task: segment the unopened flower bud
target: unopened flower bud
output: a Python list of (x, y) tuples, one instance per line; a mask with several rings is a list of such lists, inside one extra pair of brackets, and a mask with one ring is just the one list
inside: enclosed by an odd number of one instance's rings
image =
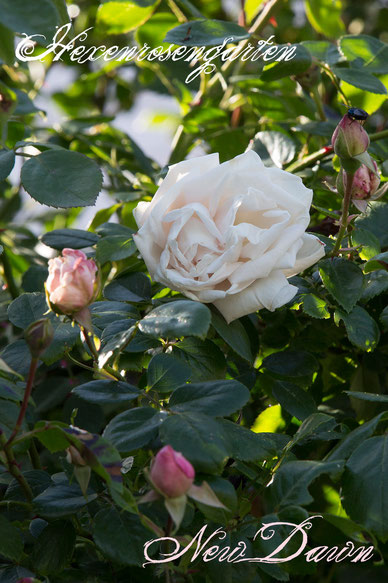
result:
[(175, 498), (184, 495), (189, 489), (193, 483), (195, 475), (195, 470), (191, 464), (181, 453), (176, 452), (169, 444), (161, 449), (155, 457), (151, 466), (150, 474), (150, 478), (155, 487), (165, 496), (169, 498)]
[(26, 330), (24, 335), (30, 351), (33, 358), (38, 358), (50, 344), (53, 340), (54, 332), (50, 319), (44, 318), (31, 323)]
[(49, 274), (46, 284), (46, 290), (49, 304), (52, 309), (58, 313), (69, 315), (73, 315), (82, 310), (92, 303), (98, 294), (99, 280), (97, 267), (95, 262), (91, 259), (87, 259), (86, 255), (81, 251), (68, 248), (64, 248), (61, 256), (49, 260)]
[(335, 152), (341, 159), (348, 159), (364, 153), (367, 149), (370, 142), (369, 137), (359, 120), (351, 118), (349, 114), (345, 114), (333, 133), (332, 140), (332, 145)]
[(77, 467), (82, 467), (87, 465), (87, 463), (83, 458), (81, 454), (75, 446), (71, 445), (66, 450), (67, 454), (66, 456), (67, 462), (72, 464)]
[(378, 168), (376, 162), (372, 159), (372, 163), (376, 171), (376, 173), (372, 172), (366, 165), (362, 164), (357, 170), (354, 175), (352, 187), (352, 193), (351, 195), (352, 199), (370, 199), (374, 195), (378, 188), (380, 183), (380, 179), (377, 173)]

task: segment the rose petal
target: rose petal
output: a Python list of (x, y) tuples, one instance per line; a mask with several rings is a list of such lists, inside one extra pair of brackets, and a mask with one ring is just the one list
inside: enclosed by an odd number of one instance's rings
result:
[(271, 273), (268, 277), (258, 280), (242, 291), (236, 294), (228, 294), (224, 299), (216, 300), (214, 304), (222, 314), (228, 323), (234, 320), (263, 308), (273, 311), (277, 308), (287, 303), (294, 297), (297, 292), (298, 288), (290, 284), (287, 279), (281, 271), (277, 270)]
[(298, 274), (317, 262), (325, 255), (325, 245), (315, 236), (308, 233), (304, 233), (302, 239), (302, 246), (299, 250), (296, 256), (296, 261), (293, 267), (282, 271), (288, 277)]

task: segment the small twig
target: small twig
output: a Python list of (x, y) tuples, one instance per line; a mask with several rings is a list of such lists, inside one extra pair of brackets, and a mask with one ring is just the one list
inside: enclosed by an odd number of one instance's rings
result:
[(9, 473), (17, 480), (20, 486), (23, 491), (26, 498), (29, 503), (33, 498), (33, 494), (31, 489), (28, 483), (24, 477), (17, 463), (11, 446), (7, 444), (6, 438), (3, 432), (0, 429), (0, 444), (4, 452)]

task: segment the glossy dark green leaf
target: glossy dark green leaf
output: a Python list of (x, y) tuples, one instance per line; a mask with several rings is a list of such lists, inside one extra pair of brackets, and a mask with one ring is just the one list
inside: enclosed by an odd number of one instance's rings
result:
[(299, 419), (303, 420), (316, 411), (317, 407), (315, 401), (311, 395), (296, 384), (284, 381), (275, 381), (271, 389), (273, 395), (285, 410)]
[(21, 558), (24, 546), (21, 531), (2, 515), (0, 515), (0, 555), (8, 559), (18, 562)]
[(65, 483), (59, 483), (49, 488), (36, 497), (33, 502), (37, 513), (42, 517), (52, 519), (60, 518), (67, 516), (76, 512), (97, 498), (97, 494), (93, 493), (88, 493), (86, 497), (82, 493), (78, 484), (69, 485)]
[(26, 191), (36, 200), (42, 204), (58, 208), (80, 207), (94, 205), (102, 186), (102, 173), (95, 162), (81, 153), (67, 150), (47, 150), (31, 158), (24, 163), (21, 173), (21, 180)]
[(191, 373), (190, 377), (193, 382), (199, 381), (199, 382), (221, 378), (224, 378), (226, 367), (226, 361), (222, 352), (215, 343), (208, 340), (202, 341), (196, 338), (187, 338), (175, 344), (173, 348), (172, 355), (179, 360), (189, 366)]
[(307, 352), (290, 350), (283, 350), (285, 351), (276, 352), (270, 355), (263, 360), (262, 366), (270, 372), (280, 376), (293, 378), (310, 376), (319, 369), (319, 363), (313, 355)]
[(217, 417), (227, 416), (244, 406), (249, 399), (250, 395), (249, 390), (242, 384), (234, 380), (224, 380), (222, 381), (211, 381), (203, 383), (190, 383), (177, 388), (172, 394), (169, 401), (169, 407), (172, 411), (182, 413), (198, 412)]
[(165, 418), (165, 414), (149, 407), (141, 407), (132, 409), (119, 414), (110, 421), (106, 427), (103, 436), (115, 446), (122, 453), (130, 452), (135, 449), (146, 445), (157, 436), (159, 426)]
[(364, 284), (362, 271), (356, 264), (348, 260), (341, 258), (333, 258), (329, 259), (325, 259), (319, 263), (319, 271), (323, 282), (326, 288), (334, 299), (349, 313), (361, 296)]
[(96, 258), (99, 263), (103, 264), (109, 261), (117, 261), (125, 259), (132, 256), (137, 252), (137, 248), (131, 237), (129, 238), (125, 235), (114, 235), (112, 236), (107, 236), (103, 238), (98, 242), (96, 252)]
[(359, 217), (355, 220), (355, 225), (364, 229), (371, 231), (379, 240), (381, 247), (385, 247), (388, 246), (388, 231), (386, 227), (388, 220), (388, 203), (379, 201), (369, 203), (366, 214)]
[(252, 362), (253, 358), (251, 345), (248, 334), (240, 320), (236, 320), (228, 324), (222, 316), (215, 312), (212, 312), (212, 325), (224, 341), (240, 356), (249, 362)]
[(32, 559), (34, 567), (38, 574), (46, 575), (60, 573), (67, 566), (71, 559), (74, 550), (76, 538), (76, 533), (74, 527), (71, 522), (61, 520), (46, 525), (34, 543), (32, 554)]
[(149, 388), (161, 393), (170, 392), (180, 386), (190, 378), (190, 370), (188, 366), (177, 360), (172, 356), (165, 354), (155, 354), (149, 363), (147, 370), (147, 384)]
[(160, 428), (159, 434), (163, 443), (171, 445), (176, 451), (180, 451), (195, 467), (198, 470), (211, 473), (215, 473), (219, 471), (229, 455), (221, 432), (217, 421), (208, 416), (201, 413), (190, 412), (183, 414), (176, 414), (168, 417), (163, 423)]
[(136, 565), (141, 566), (144, 561), (144, 557), (143, 548), (145, 543), (150, 537), (150, 531), (145, 528), (141, 523), (137, 515), (126, 512), (119, 512), (115, 507), (108, 507), (100, 510), (95, 516), (93, 522), (92, 534), (95, 542), (104, 555), (108, 558), (122, 565)]
[(80, 249), (94, 245), (99, 241), (99, 237), (94, 233), (77, 229), (57, 229), (42, 235), (41, 240), (44, 244), (54, 249), (61, 250), (65, 248)]
[(336, 316), (337, 320), (342, 319), (345, 325), (347, 334), (350, 341), (357, 347), (369, 352), (375, 350), (380, 338), (380, 332), (377, 323), (369, 314), (365, 309), (360, 306), (355, 306), (350, 313), (347, 314), (343, 312), (337, 311)]
[(219, 431), (223, 438), (228, 455), (233, 458), (243, 461), (264, 461), (278, 456), (281, 451), (289, 441), (289, 437), (283, 434), (267, 433), (256, 433), (231, 421), (224, 419), (218, 419), (217, 422), (219, 427)]
[(368, 438), (356, 448), (347, 462), (343, 483), (343, 502), (345, 510), (352, 519), (360, 523), (366, 528), (371, 530), (385, 542), (388, 538), (388, 508), (386, 502), (386, 494), (388, 486), (388, 435), (382, 435)]
[(305, 505), (310, 503), (314, 500), (308, 490), (308, 486), (318, 477), (323, 474), (339, 474), (343, 468), (343, 463), (336, 461), (327, 462), (311, 461), (302, 461), (298, 460), (282, 464), (275, 474), (272, 491), (275, 502), (281, 507), (285, 507), (289, 505)]
[(198, 302), (187, 300), (183, 300), (164, 304), (156, 308), (147, 314), (140, 322), (139, 327), (142, 332), (156, 338), (178, 338), (184, 336), (198, 336), (204, 339), (209, 328), (211, 320), (211, 315), (209, 310), (205, 305)]
[(19, 33), (46, 35), (50, 40), (55, 32), (56, 25), (60, 23), (60, 18), (57, 9), (50, 0), (36, 0), (35, 5), (29, 4), (27, 6), (23, 0), (16, 0), (10, 3), (6, 0), (0, 0), (0, 22), (13, 31)]
[(104, 295), (107, 299), (115, 301), (141, 302), (149, 300), (151, 297), (151, 283), (149, 278), (144, 273), (138, 272), (122, 276), (115, 279), (104, 288)]
[(0, 182), (6, 179), (12, 170), (14, 166), (15, 160), (15, 154), (13, 150), (9, 150), (1, 149), (0, 152)]
[(132, 385), (119, 381), (99, 380), (95, 380), (78, 386), (74, 388), (72, 392), (87, 401), (102, 404), (118, 404), (128, 402), (138, 397), (141, 393), (137, 388)]

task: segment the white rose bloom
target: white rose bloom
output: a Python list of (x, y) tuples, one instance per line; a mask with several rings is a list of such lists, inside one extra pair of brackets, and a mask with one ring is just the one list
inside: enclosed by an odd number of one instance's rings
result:
[(139, 229), (134, 239), (153, 279), (197, 301), (215, 304), (228, 322), (263, 308), (272, 311), (290, 301), (298, 290), (287, 279), (317, 262), (324, 254), (324, 245), (314, 236), (305, 232), (310, 220), (309, 211), (312, 199), (312, 191), (303, 185), (301, 178), (280, 169), (265, 167), (260, 158), (254, 151), (248, 151), (220, 165), (218, 153), (183, 161), (170, 167), (168, 173), (151, 202), (140, 202), (133, 212)]

